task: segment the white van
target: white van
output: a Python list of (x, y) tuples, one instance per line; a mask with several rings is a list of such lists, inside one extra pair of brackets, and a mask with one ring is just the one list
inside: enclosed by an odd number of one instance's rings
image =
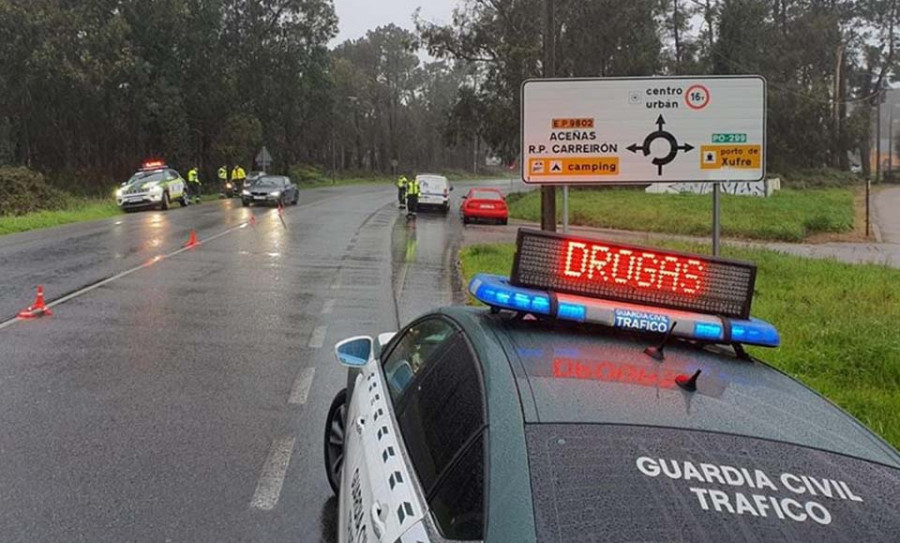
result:
[(418, 203), (418, 207), (427, 206), (432, 206), (439, 207), (444, 213), (448, 212), (450, 207), (449, 194), (453, 189), (446, 177), (437, 175), (427, 174), (421, 174), (416, 176), (416, 180), (419, 184), (420, 192)]

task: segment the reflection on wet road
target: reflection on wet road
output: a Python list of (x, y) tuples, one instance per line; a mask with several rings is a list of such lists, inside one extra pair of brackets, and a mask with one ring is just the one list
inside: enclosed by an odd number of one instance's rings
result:
[[(451, 284), (462, 227), (456, 212), (459, 190), (450, 214), (424, 213), (408, 223), (396, 207), (396, 193), (390, 185), (303, 191), (300, 206), (286, 209), (283, 224), (275, 209), (242, 208), (236, 199), (161, 212), (129, 214), (107, 220), (0, 238), (0, 323), (31, 301), (36, 284), (43, 284), (51, 301), (73, 292), (78, 295), (57, 306), (51, 319), (17, 323), (0, 330), (0, 428), (0, 489), (0, 539), (38, 541), (334, 541), (337, 505), (324, 475), (321, 440), (326, 412), (335, 393), (346, 384), (346, 375), (332, 359), (331, 344), (346, 336), (391, 331), (427, 310), (461, 298)], [(193, 228), (202, 243), (197, 248), (181, 250)]]

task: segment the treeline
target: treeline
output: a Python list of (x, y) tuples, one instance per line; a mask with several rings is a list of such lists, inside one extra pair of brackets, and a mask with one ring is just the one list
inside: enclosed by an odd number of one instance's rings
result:
[[(272, 169), (306, 177), (346, 171), (383, 173), (432, 169), (474, 169), (495, 155), (508, 165), (518, 159), (519, 88), (522, 80), (543, 75), (545, 0), (462, 0), (446, 27), (417, 19), (415, 33), (391, 25), (328, 49), (339, 25), (330, 0), (0, 0), (0, 164), (24, 165), (83, 188), (102, 187), (129, 174), (144, 157), (161, 156), (181, 170), (197, 163), (209, 179), (220, 164), (240, 162), (246, 169), (263, 143), (276, 159)], [(613, 76), (760, 73), (769, 80), (769, 165), (778, 170), (827, 166), (849, 168), (850, 156), (869, 157), (877, 99), (897, 73), (897, 0), (553, 0), (556, 76)]]
[(455, 150), (443, 140), (443, 129), (461, 75), (443, 62), (422, 65), (414, 52), (415, 36), (391, 26), (329, 52), (328, 43), (337, 32), (337, 20), (330, 0), (0, 0), (0, 165), (27, 165), (72, 188), (99, 189), (128, 175), (147, 157), (159, 156), (183, 171), (196, 163), (210, 179), (221, 164), (241, 163), (249, 170), (260, 147), (265, 144), (274, 158), (273, 170), (313, 177), (333, 168), (388, 172), (395, 157), (400, 168), (459, 168), (472, 166), (467, 150)]

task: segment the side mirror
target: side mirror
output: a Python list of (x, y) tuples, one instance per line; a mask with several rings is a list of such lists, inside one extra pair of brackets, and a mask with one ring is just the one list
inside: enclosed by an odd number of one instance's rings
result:
[(468, 198), (468, 195), (464, 195), (463, 194), (462, 199), (464, 199), (464, 200)]
[(335, 346), (335, 355), (339, 363), (344, 366), (352, 368), (359, 368), (366, 365), (371, 358), (373, 352), (374, 340), (368, 336), (357, 336), (340, 341)]
[(454, 187), (452, 186), (450, 186), (449, 190), (452, 191), (454, 190)]

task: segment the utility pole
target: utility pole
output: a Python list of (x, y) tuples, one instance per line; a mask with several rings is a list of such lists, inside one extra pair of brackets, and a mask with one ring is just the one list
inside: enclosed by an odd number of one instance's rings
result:
[[(545, 10), (544, 17), (543, 40), (543, 78), (555, 78), (555, 24), (554, 19), (555, 11), (554, 0), (544, 0), (544, 6)], [(556, 232), (556, 191), (553, 185), (546, 185), (541, 187), (541, 230)]]
[(881, 132), (882, 134), (881, 125), (881, 106), (884, 96), (884, 91), (880, 90), (877, 100), (876, 125), (876, 174), (875, 178), (877, 182), (881, 180)]

